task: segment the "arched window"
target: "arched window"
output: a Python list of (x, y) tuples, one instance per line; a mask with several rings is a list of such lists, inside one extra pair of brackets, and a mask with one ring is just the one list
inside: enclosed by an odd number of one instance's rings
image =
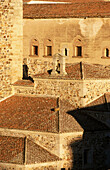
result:
[(45, 41), (44, 44), (44, 53), (45, 53), (44, 57), (51, 57), (53, 52), (52, 41), (49, 39)]
[(80, 56), (81, 58), (82, 54), (82, 46), (76, 46), (75, 49), (75, 56)]
[(74, 38), (73, 43), (73, 57), (82, 57), (83, 55), (83, 44), (82, 37), (78, 36)]
[(33, 39), (31, 42), (31, 48), (30, 55), (33, 56), (38, 56), (39, 54), (39, 44), (37, 39)]

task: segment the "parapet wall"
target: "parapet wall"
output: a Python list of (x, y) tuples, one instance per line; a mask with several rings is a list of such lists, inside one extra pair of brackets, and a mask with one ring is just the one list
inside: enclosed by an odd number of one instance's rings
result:
[(19, 79), (21, 79), (22, 75), (22, 64), (23, 48), (23, 44), (22, 46), (23, 40), (23, 17), (22, 0), (5, 0), (0, 1), (0, 39), (1, 37), (0, 42), (0, 98), (2, 98), (7, 96), (12, 93), (11, 84)]

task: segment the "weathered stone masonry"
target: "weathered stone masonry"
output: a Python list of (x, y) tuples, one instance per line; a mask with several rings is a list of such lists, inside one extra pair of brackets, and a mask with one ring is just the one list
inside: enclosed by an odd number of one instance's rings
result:
[(0, 98), (6, 97), (7, 96), (12, 93), (11, 84), (17, 80), (22, 77), (22, 57), (23, 49), (22, 51), (23, 44), (22, 46), (23, 38), (22, 23), (23, 19), (22, 12), (23, 14), (22, 7), (22, 0), (4, 0), (0, 1)]
[(89, 102), (95, 99), (102, 94), (103, 94), (106, 92), (110, 91), (110, 80), (72, 80), (67, 80), (49, 79), (42, 79), (38, 78), (40, 79), (35, 79), (35, 82), (34, 87), (14, 85), (13, 91), (14, 93), (23, 94), (35, 94), (44, 95), (55, 96), (59, 96), (61, 100), (64, 99), (70, 102), (73, 106), (73, 108), (76, 108), (80, 106), (84, 106)]

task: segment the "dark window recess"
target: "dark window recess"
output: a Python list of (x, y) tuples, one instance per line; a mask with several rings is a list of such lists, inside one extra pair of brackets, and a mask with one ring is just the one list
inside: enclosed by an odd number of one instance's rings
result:
[(23, 67), (23, 79), (28, 79), (28, 66), (24, 64)]
[(33, 46), (33, 51), (34, 55), (38, 55), (38, 46)]
[(84, 152), (84, 164), (85, 166), (88, 162), (88, 154), (89, 150), (87, 149), (85, 149)]
[(109, 57), (109, 50), (110, 49), (106, 48), (106, 57)]
[(52, 46), (47, 46), (47, 56), (52, 56)]
[(65, 48), (65, 56), (67, 56), (67, 48)]
[(82, 47), (81, 46), (77, 46), (77, 56), (82, 56)]

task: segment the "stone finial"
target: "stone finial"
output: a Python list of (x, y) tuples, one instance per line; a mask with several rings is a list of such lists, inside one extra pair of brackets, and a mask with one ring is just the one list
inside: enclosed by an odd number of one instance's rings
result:
[(53, 54), (53, 69), (51, 75), (55, 75), (59, 73), (59, 75), (66, 75), (67, 74), (65, 70), (65, 56), (62, 55), (58, 53), (57, 52), (54, 56)]

